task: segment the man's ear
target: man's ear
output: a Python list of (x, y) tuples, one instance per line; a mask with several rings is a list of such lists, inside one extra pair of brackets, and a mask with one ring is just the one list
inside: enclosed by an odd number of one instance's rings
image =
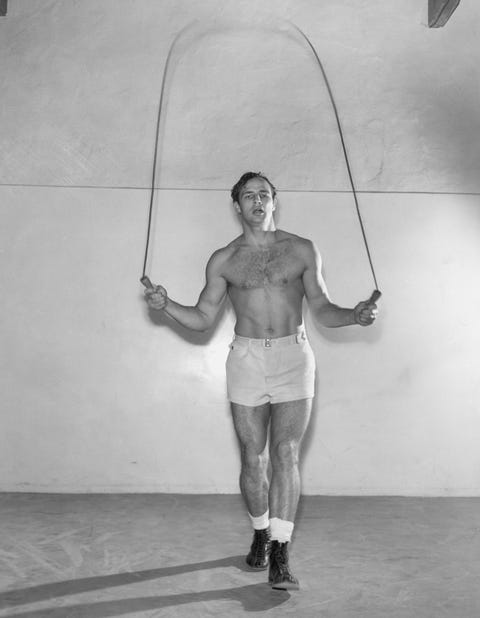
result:
[(238, 214), (241, 214), (241, 209), (239, 203), (235, 201), (236, 202), (233, 202), (234, 207)]

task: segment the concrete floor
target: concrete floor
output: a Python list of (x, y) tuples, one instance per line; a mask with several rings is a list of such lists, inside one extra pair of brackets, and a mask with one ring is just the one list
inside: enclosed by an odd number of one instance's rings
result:
[(452, 499), (303, 497), (291, 554), (291, 565), (303, 588), (298, 592), (275, 592), (266, 585), (266, 572), (254, 573), (244, 570), (244, 557), (252, 537), (240, 496), (0, 494), (0, 617), (48, 618), (159, 617), (241, 616), (245, 615), (341, 618), (479, 618), (480, 612), (480, 499)]

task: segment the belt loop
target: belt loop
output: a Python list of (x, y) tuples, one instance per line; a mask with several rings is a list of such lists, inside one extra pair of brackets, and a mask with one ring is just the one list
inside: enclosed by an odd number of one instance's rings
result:
[(264, 346), (267, 347), (271, 347), (271, 339), (269, 338), (265, 338), (264, 341)]

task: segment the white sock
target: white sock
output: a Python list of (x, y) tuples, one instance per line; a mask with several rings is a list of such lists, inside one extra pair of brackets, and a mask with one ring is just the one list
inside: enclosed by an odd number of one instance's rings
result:
[(294, 523), (286, 520), (283, 520), (275, 517), (270, 519), (270, 523), (271, 539), (283, 543), (291, 541), (292, 533), (293, 533)]
[(254, 530), (262, 530), (269, 527), (269, 512), (268, 508), (267, 510), (263, 515), (255, 517), (253, 516), (249, 513), (249, 516), (253, 526)]

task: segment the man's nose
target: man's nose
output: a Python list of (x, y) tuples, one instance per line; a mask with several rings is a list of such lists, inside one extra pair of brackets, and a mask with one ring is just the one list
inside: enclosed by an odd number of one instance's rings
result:
[(261, 204), (262, 202), (261, 196), (258, 194), (257, 194), (254, 199), (254, 200), (256, 204), (259, 203)]

